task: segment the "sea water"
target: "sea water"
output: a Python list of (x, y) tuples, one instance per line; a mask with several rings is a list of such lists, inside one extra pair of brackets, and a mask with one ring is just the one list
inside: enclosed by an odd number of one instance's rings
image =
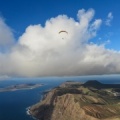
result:
[(11, 85), (19, 84), (30, 83), (40, 83), (44, 84), (44, 85), (38, 88), (32, 89), (21, 90), (6, 92), (1, 92), (0, 95), (0, 120), (33, 120), (33, 118), (31, 116), (27, 115), (26, 108), (27, 108), (32, 105), (40, 101), (42, 97), (44, 91), (50, 90), (51, 89), (61, 84), (66, 81), (77, 81), (84, 82), (88, 80), (97, 80), (103, 83), (111, 83), (120, 84), (120, 76), (118, 75), (110, 75), (108, 76), (104, 75), (102, 76), (89, 76), (65, 77), (52, 77), (42, 78), (26, 79), (24, 78), (20, 79), (16, 78), (17, 79), (6, 80), (0, 81), (0, 86), (1, 88), (4, 87)]

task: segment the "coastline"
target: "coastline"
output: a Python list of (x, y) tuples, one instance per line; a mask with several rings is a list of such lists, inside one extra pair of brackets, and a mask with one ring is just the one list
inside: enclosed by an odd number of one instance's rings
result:
[(26, 110), (26, 114), (30, 116), (31, 116), (30, 111), (30, 107), (27, 107)]
[[(42, 92), (40, 102), (42, 102), (45, 98), (47, 93), (51, 91), (53, 89), (49, 89), (47, 90), (46, 90)], [(30, 113), (30, 109), (32, 105), (26, 108), (26, 113), (29, 117), (30, 116), (35, 120), (40, 120), (36, 118)]]
[(38, 120), (38, 119), (32, 116), (30, 112), (30, 108), (32, 108), (30, 106), (26, 108), (26, 114), (31, 117), (34, 119), (32, 120)]

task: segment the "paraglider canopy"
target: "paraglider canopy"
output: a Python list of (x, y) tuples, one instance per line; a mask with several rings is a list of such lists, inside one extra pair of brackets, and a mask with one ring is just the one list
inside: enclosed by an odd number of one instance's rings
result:
[(59, 34), (63, 32), (63, 33), (67, 33), (68, 35), (68, 32), (64, 30), (60, 30), (62, 31), (59, 31)]

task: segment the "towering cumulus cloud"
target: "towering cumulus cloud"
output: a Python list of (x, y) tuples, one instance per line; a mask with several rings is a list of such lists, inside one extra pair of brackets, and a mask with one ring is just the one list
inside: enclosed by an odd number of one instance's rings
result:
[[(83, 9), (78, 11), (77, 17), (77, 21), (65, 15), (60, 15), (54, 18), (47, 20), (44, 27), (39, 24), (37, 25), (32, 25), (28, 26), (22, 36), (20, 36), (17, 42), (9, 51), (5, 53), (1, 52), (0, 55), (0, 76), (16, 76), (29, 77), (52, 76), (72, 76), (76, 75), (103, 74), (115, 74), (120, 73), (120, 53), (112, 50), (106, 49), (104, 45), (99, 45), (88, 42), (97, 35), (97, 31), (102, 24), (102, 20), (100, 19), (93, 20), (94, 14), (95, 13), (93, 9), (86, 11)], [(5, 30), (8, 30), (8, 35), (11, 40), (12, 32), (6, 26)], [(3, 34), (1, 29), (0, 34)], [(0, 41), (2, 41), (1, 39), (0, 37)], [(9, 40), (7, 43), (8, 44)]]
[(0, 51), (3, 52), (9, 49), (14, 43), (14, 37), (11, 29), (7, 26), (2, 18), (0, 18)]

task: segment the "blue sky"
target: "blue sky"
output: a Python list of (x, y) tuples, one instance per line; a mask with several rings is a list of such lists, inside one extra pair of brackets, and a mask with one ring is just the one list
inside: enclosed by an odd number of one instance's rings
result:
[[(91, 75), (120, 74), (120, 38), (120, 22), (120, 13), (119, 15), (120, 7), (120, 1), (118, 0), (68, 0), (0, 0), (0, 78), (13, 77), (30, 77), (53, 76), (68, 76)], [(66, 30), (68, 34), (63, 33), (59, 34), (61, 30), (65, 31)]]
[(98, 33), (99, 36), (93, 40), (94, 42), (99, 41), (95, 39), (101, 38), (100, 42), (101, 41), (109, 40), (112, 42), (106, 47), (118, 50), (120, 50), (119, 46), (120, 42), (119, 38), (120, 28), (120, 22), (119, 24), (120, 17), (119, 13), (120, 9), (120, 1), (118, 0), (106, 0), (102, 1), (92, 0), (49, 0), (0, 0), (0, 13), (3, 18), (4, 16), (5, 22), (14, 30), (14, 34), (17, 38), (18, 37), (25, 31), (26, 27), (30, 25), (31, 24), (40, 24), (44, 25), (46, 20), (61, 14), (65, 14), (76, 19), (77, 19), (76, 14), (78, 10), (83, 8), (87, 10), (87, 9), (92, 8), (94, 9), (96, 13), (94, 17), (97, 18), (101, 18), (102, 20), (106, 20), (106, 18), (109, 12), (112, 12), (114, 18), (113, 19), (111, 23), (111, 26), (109, 27), (102, 25), (99, 32)]

